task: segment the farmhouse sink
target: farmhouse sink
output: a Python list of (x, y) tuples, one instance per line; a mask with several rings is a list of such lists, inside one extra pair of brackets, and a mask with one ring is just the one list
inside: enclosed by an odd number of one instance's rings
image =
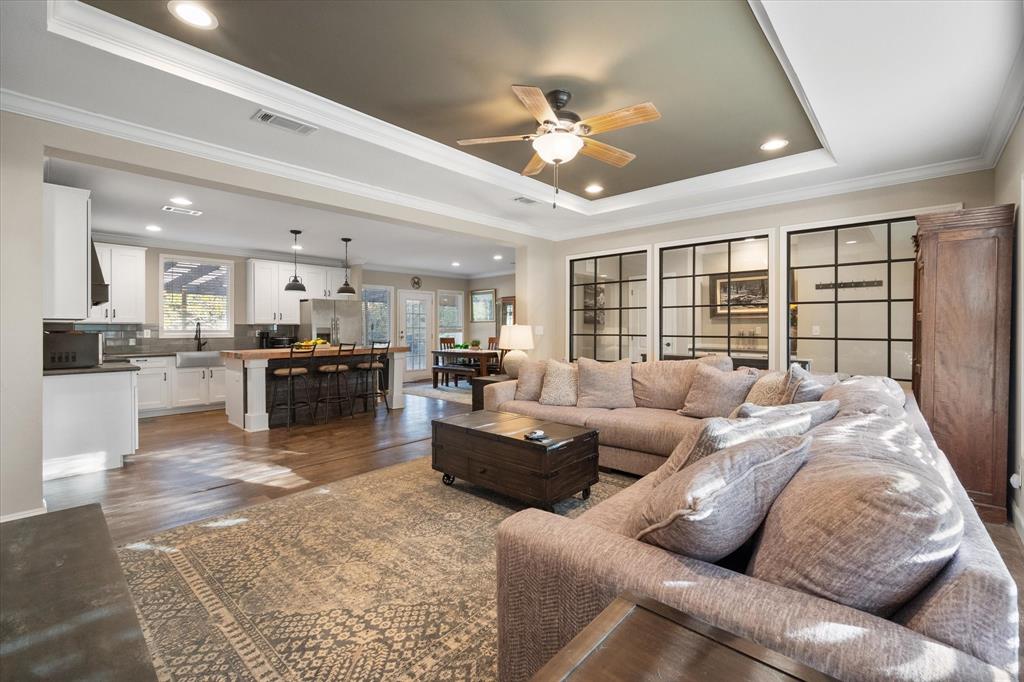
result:
[(219, 351), (193, 351), (191, 352), (180, 352), (176, 353), (176, 367), (181, 368), (210, 367), (224, 366), (223, 357)]

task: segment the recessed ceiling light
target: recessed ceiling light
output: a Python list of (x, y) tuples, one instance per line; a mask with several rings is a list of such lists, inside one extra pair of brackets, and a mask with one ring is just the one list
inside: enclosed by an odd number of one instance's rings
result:
[(590, 194), (597, 194), (603, 192), (604, 188), (599, 184), (595, 183), (591, 183), (585, 187), (585, 191)]
[(155, 232), (159, 232), (163, 229), (159, 226), (154, 224), (144, 226), (147, 231)]
[(788, 140), (780, 138), (773, 138), (764, 143), (759, 147), (763, 151), (774, 151), (782, 149), (790, 144)]
[(496, 254), (493, 256), (493, 260), (498, 261), (502, 260), (503, 258), (504, 257), (500, 254)]
[(298, 244), (294, 244), (290, 247), (294, 250), (302, 250), (302, 245)]
[(218, 27), (218, 21), (214, 14), (200, 4), (189, 0), (171, 0), (168, 3), (168, 9), (178, 19), (194, 27), (206, 30), (210, 30)]
[(844, 243), (848, 245), (856, 244), (857, 242), (857, 240), (849, 240)]
[(175, 196), (177, 197), (172, 197), (169, 201), (174, 204), (180, 206), (191, 206), (193, 202), (185, 197), (179, 196)]
[(460, 263), (456, 261), (453, 261), (451, 264), (452, 267), (460, 267)]

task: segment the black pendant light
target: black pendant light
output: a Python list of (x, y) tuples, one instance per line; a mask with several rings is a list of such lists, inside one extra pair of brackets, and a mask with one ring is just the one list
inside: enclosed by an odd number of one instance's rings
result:
[(285, 291), (294, 291), (305, 292), (306, 288), (297, 275), (297, 239), (302, 230), (293, 229), (289, 231), (294, 235), (293, 254), (293, 264), (294, 268), (293, 275), (289, 280), (285, 287)]
[(356, 292), (354, 288), (349, 282), (349, 274), (350, 270), (349, 259), (349, 254), (348, 247), (352, 239), (348, 237), (341, 238), (341, 239), (345, 245), (345, 261), (344, 265), (345, 269), (345, 279), (343, 284), (337, 289), (336, 293), (344, 295), (355, 295)]

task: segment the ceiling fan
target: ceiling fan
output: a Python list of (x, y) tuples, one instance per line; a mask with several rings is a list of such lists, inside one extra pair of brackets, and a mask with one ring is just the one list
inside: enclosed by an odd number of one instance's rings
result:
[(546, 94), (535, 86), (513, 85), (512, 90), (539, 124), (536, 133), (457, 140), (460, 146), (531, 140), (535, 153), (522, 171), (523, 175), (535, 176), (548, 164), (555, 165), (555, 189), (557, 194), (557, 171), (560, 164), (570, 161), (579, 153), (617, 167), (623, 167), (635, 158), (634, 154), (594, 139), (595, 135), (657, 120), (662, 117), (652, 102), (647, 102), (583, 119), (577, 114), (564, 108), (571, 99), (571, 92), (557, 88)]

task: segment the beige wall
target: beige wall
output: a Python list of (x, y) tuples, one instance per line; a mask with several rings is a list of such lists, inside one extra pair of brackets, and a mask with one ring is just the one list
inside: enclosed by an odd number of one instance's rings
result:
[[(1013, 203), (1017, 205), (1016, 266), (1016, 282), (1015, 361), (1015, 375), (1013, 384), (1014, 398), (1012, 402), (1014, 413), (1011, 417), (1011, 423), (1014, 427), (1013, 460), (1015, 472), (1024, 475), (1024, 448), (1021, 443), (1024, 438), (1024, 374), (1021, 369), (1024, 358), (1024, 212), (1022, 208), (1024, 204), (1024, 120), (1020, 118), (994, 171), (994, 203), (999, 204)], [(1019, 489), (1014, 491), (1013, 502), (1014, 523), (1020, 535), (1024, 536), (1024, 493)]]
[(472, 279), (467, 283), (467, 312), (466, 317), (467, 329), (466, 336), (467, 340), (478, 339), (485, 346), (489, 337), (498, 335), (501, 328), (497, 319), (492, 323), (481, 322), (475, 323), (470, 322), (470, 304), (469, 295), (471, 291), (481, 289), (496, 289), (495, 313), (497, 318), (500, 298), (516, 295), (516, 279), (514, 274), (500, 276)]

